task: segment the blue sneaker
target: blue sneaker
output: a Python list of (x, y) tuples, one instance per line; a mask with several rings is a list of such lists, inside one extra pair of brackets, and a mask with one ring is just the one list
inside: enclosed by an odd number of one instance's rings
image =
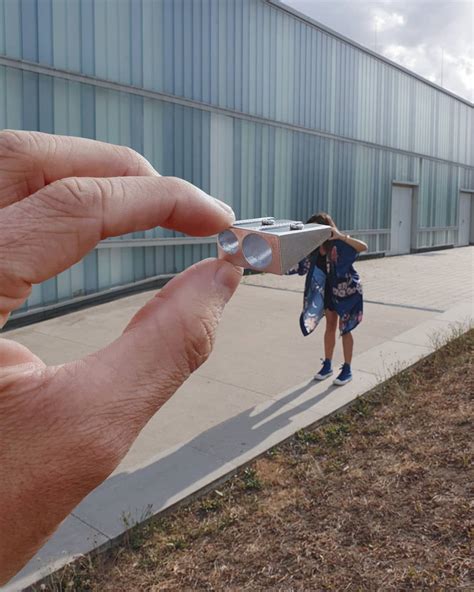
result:
[(320, 371), (314, 376), (314, 380), (321, 381), (325, 380), (333, 374), (331, 360), (327, 359), (323, 360), (321, 361), (323, 361), (323, 365)]
[(346, 384), (351, 381), (353, 377), (352, 376), (351, 367), (349, 364), (345, 363), (341, 366), (341, 371), (337, 377), (333, 382), (334, 386), (335, 385), (341, 386)]

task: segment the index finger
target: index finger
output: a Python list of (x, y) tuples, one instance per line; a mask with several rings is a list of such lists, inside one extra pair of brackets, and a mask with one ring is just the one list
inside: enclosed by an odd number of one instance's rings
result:
[(193, 185), (181, 179), (159, 177), (124, 177), (103, 179), (75, 178), (61, 180), (44, 188), (27, 199), (12, 205), (0, 211), (0, 328), (7, 314), (22, 304), (29, 294), (32, 284), (39, 283), (63, 271), (78, 261), (102, 239), (130, 232), (161, 226), (197, 236), (207, 236), (218, 232), (231, 225), (235, 218), (230, 207), (216, 199), (212, 198)]
[(158, 175), (154, 168), (142, 155), (130, 148), (83, 138), (55, 135), (38, 132), (31, 132), (11, 130), (0, 131), (0, 208), (19, 201), (49, 184), (60, 179), (72, 177), (109, 177)]

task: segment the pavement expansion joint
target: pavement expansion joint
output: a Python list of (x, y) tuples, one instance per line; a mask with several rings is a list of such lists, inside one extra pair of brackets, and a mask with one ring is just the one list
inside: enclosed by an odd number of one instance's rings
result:
[(102, 531), (92, 524), (85, 520), (80, 516), (73, 511), (72, 513), (71, 511), (71, 516), (72, 516), (79, 521), (89, 528), (97, 532), (97, 534), (101, 535), (107, 539), (111, 540), (110, 539), (107, 534)]

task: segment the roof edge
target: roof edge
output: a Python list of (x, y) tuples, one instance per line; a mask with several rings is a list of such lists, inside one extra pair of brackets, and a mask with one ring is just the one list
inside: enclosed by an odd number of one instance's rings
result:
[(444, 88), (416, 73), (372, 50), (345, 36), (282, 2), (279, 0), (263, 0), (263, 2), (287, 13), (292, 16), (309, 24), (325, 33), (330, 35), (346, 43), (383, 62), (415, 78), (437, 90), (445, 94), (462, 102), (472, 108), (474, 108), (474, 103), (465, 98), (460, 96), (455, 93)]

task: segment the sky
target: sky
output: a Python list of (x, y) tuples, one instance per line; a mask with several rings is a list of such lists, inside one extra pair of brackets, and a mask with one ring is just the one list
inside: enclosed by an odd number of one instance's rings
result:
[(283, 2), (338, 32), (398, 63), (424, 77), (469, 100), (474, 103), (474, 0), (319, 0), (283, 0)]

